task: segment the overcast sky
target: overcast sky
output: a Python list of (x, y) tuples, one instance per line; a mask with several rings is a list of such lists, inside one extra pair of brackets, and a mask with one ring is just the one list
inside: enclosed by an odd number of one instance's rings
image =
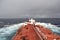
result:
[(60, 0), (0, 0), (0, 18), (23, 18), (27, 17), (36, 18), (60, 18)]

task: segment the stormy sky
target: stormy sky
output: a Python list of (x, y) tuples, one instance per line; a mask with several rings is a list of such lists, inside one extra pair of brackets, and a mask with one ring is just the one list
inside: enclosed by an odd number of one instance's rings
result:
[(60, 0), (0, 0), (0, 18), (60, 18)]

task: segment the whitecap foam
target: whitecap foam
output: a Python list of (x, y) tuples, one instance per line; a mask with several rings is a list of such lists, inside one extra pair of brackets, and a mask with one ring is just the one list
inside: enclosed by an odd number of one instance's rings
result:
[(36, 25), (42, 25), (42, 26), (47, 28), (54, 32), (59, 33), (60, 33), (60, 27), (55, 26), (57, 25), (53, 25), (50, 23), (43, 23), (37, 22)]
[[(26, 23), (20, 23), (18, 24), (11, 25), (7, 27), (0, 28), (0, 40), (11, 40), (12, 37), (19, 28), (21, 28), (22, 25)], [(41, 25), (53, 31), (53, 32), (60, 33), (60, 27), (55, 26), (57, 25), (53, 25), (50, 23), (43, 23), (37, 22), (37, 24)]]
[[(8, 27), (6, 27), (0, 28), (0, 40), (7, 40), (9, 38), (6, 38), (12, 36), (12, 34), (16, 32), (24, 23), (18, 23), (20, 24), (15, 24)], [(10, 38), (9, 40), (11, 40)]]

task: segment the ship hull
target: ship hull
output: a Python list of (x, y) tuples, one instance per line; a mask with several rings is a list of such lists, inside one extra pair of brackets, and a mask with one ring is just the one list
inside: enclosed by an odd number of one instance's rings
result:
[(46, 28), (43, 26), (39, 24), (40, 25), (37, 24), (36, 26), (35, 21), (32, 22), (34, 23), (30, 22), (29, 22), (24, 25), (22, 25), (22, 28), (19, 28), (16, 33), (13, 37), (12, 40), (60, 40), (60, 36), (52, 32), (50, 29)]

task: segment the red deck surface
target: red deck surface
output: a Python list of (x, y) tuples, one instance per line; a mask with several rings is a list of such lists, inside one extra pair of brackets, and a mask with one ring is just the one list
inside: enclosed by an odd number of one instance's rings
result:
[(27, 25), (23, 25), (22, 28), (19, 29), (13, 38), (13, 40), (60, 40), (60, 36), (56, 34), (55, 34), (50, 30), (46, 28), (44, 28), (44, 27), (40, 25), (28, 24)]

